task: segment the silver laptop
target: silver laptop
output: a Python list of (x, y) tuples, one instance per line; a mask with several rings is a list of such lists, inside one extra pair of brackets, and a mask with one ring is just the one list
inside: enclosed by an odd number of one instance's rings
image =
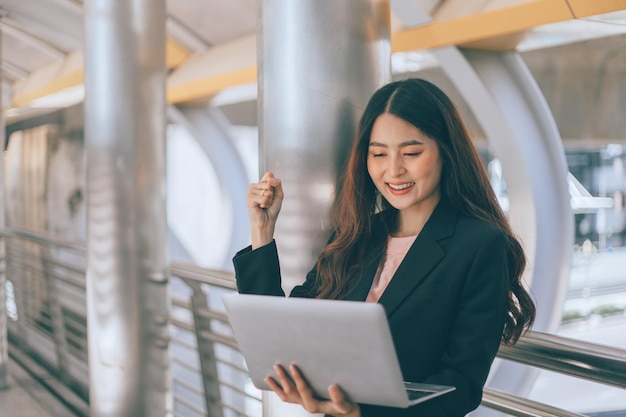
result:
[(299, 367), (317, 397), (328, 400), (328, 386), (338, 384), (347, 394), (351, 400), (356, 402), (404, 408), (430, 399), (454, 390), (454, 387), (428, 384), (404, 383), (384, 310), (380, 304), (348, 301), (323, 300), (235, 294), (222, 297), (236, 339), (246, 362), (253, 383), (258, 389), (269, 390), (264, 380), (268, 375), (277, 378), (272, 366), (279, 364), (286, 368), (293, 363)]

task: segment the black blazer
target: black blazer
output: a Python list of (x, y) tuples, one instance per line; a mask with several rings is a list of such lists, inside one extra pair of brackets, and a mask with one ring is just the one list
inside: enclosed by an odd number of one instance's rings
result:
[[(497, 228), (482, 221), (461, 215), (442, 199), (406, 255), (379, 301), (385, 307), (403, 376), (406, 381), (451, 385), (457, 387), (454, 392), (406, 409), (361, 405), (362, 416), (448, 416), (463, 416), (480, 405), (483, 386), (500, 343), (508, 304), (508, 273), (506, 235)], [(249, 247), (237, 253), (233, 259), (239, 293), (284, 295), (280, 285), (280, 271), (276, 245), (272, 243), (253, 251)], [(374, 220), (373, 234), (358, 280), (344, 299), (364, 301), (370, 289), (387, 238), (382, 215), (377, 215)], [(308, 274), (305, 282), (291, 291), (291, 296), (314, 297), (315, 268)]]

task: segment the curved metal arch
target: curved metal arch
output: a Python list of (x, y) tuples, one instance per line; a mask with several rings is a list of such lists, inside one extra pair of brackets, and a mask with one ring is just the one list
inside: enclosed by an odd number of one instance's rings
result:
[(204, 107), (193, 107), (182, 109), (172, 105), (167, 107), (167, 114), (169, 119), (186, 127), (191, 134), (198, 142), (204, 150), (215, 170), (223, 199), (220, 203), (221, 210), (219, 214), (228, 226), (230, 233), (226, 236), (218, 237), (224, 240), (224, 251), (221, 255), (222, 265), (225, 269), (232, 269), (231, 258), (237, 250), (249, 244), (249, 225), (247, 220), (246, 201), (246, 192), (249, 182), (244, 164), (237, 150), (231, 141), (225, 127), (228, 122), (218, 109), (208, 109)]
[(560, 302), (564, 299), (569, 267), (569, 259), (573, 242), (573, 219), (570, 206), (567, 177), (568, 171), (563, 148), (556, 124), (542, 94), (522, 60), (516, 52), (495, 53), (491, 52), (461, 51), (455, 48), (444, 48), (434, 51), (443, 68), (465, 99), (484, 129), (494, 154), (502, 161), (511, 205), (509, 216), (513, 227), (523, 240), (528, 259), (527, 273), (526, 277), (538, 305), (538, 313), (534, 328), (543, 331), (555, 330), (560, 320)]
[[(485, 131), (494, 154), (502, 161), (511, 205), (509, 216), (512, 225), (523, 241), (528, 260), (526, 279), (537, 305), (536, 330), (551, 332), (557, 329), (561, 315), (561, 309), (566, 293), (573, 236), (573, 217), (570, 205), (567, 178), (568, 171), (561, 140), (554, 119), (540, 90), (524, 63), (516, 52), (491, 52), (461, 51), (455, 47), (446, 47), (434, 51), (444, 70), (465, 99)], [(492, 372), (490, 385), (511, 392), (522, 393), (531, 388), (535, 373), (510, 363), (500, 363)]]

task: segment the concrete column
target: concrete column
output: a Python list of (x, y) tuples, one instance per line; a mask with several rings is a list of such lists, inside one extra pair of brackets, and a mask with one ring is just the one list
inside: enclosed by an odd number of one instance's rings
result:
[[(338, 174), (345, 163), (349, 147), (354, 137), (358, 120), (374, 90), (391, 80), (390, 59), (390, 10), (388, 1), (374, 0), (263, 0), (258, 2), (257, 40), (259, 101), (260, 171), (270, 170), (283, 180), (285, 199), (276, 231), (277, 244), (280, 254), (284, 288), (288, 291), (303, 280), (325, 242), (329, 230), (328, 213)], [(280, 412), (285, 407), (270, 396), (265, 400), (265, 415), (296, 415), (300, 409)]]
[[(4, 205), (4, 181), (3, 156), (0, 156), (0, 233), (0, 264), (0, 390), (8, 388), (8, 359), (7, 320), (6, 297), (6, 253), (4, 233), (5, 222)], [(4, 152), (5, 142), (4, 104), (2, 98), (2, 84), (0, 80), (0, 142), (1, 146), (0, 151)], [(2, 44), (1, 39), (2, 34), (0, 32), (0, 45)], [(0, 58), (3, 52), (0, 48)]]
[(87, 160), (87, 215), (88, 231), (87, 300), (91, 415), (95, 417), (120, 417), (165, 416), (171, 414), (172, 404), (168, 374), (168, 349), (169, 337), (167, 327), (169, 308), (167, 293), (168, 270), (164, 167), (165, 119), (165, 31), (166, 10), (165, 0), (87, 0), (84, 5), (85, 27), (85, 129)]

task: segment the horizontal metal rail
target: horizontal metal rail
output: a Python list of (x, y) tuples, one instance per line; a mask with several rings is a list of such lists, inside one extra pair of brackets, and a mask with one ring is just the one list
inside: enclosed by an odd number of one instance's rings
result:
[(524, 398), (519, 397), (505, 392), (489, 388), (484, 388), (481, 405), (499, 411), (504, 412), (508, 415), (519, 417), (586, 417), (579, 414), (574, 413), (558, 408)]
[(242, 366), (233, 362), (224, 359), (220, 359), (219, 358), (218, 363), (225, 365), (234, 370), (245, 374), (248, 375), (248, 370)]
[(195, 351), (197, 350), (197, 345), (189, 343), (188, 342), (177, 339), (173, 339), (171, 342), (172, 345), (175, 345), (184, 348), (188, 350)]
[[(27, 261), (25, 262), (18, 259), (10, 259), (7, 263), (18, 268), (27, 269), (40, 274), (43, 276), (45, 272), (43, 266), (39, 265)], [(77, 289), (84, 291), (86, 290), (85, 282), (76, 280), (69, 278), (56, 275), (53, 277), (58, 281), (62, 282)]]
[[(498, 353), (499, 358), (621, 388), (626, 388), (626, 350), (614, 348), (538, 332), (528, 332), (513, 346), (502, 345)], [(6, 246), (11, 246), (7, 259), (10, 264), (20, 268), (34, 270), (40, 274), (46, 273), (37, 261), (42, 259), (42, 254), (27, 245), (20, 247), (12, 244), (18, 239), (25, 239), (46, 247), (68, 249), (84, 256), (86, 252), (83, 243), (53, 237), (35, 231), (6, 228), (3, 234), (8, 237)], [(484, 388), (483, 405), (490, 408), (520, 417), (580, 417), (580, 415), (489, 388)], [(173, 262), (170, 268), (170, 274), (181, 279), (193, 288), (197, 288), (197, 283), (217, 288), (228, 290), (236, 290), (236, 283), (232, 272), (206, 269), (185, 262)], [(196, 331), (191, 323), (171, 317), (170, 324), (193, 333), (202, 340), (207, 340), (237, 350), (237, 343), (233, 337), (212, 331)], [(78, 274), (85, 274), (81, 266), (59, 261), (52, 256), (45, 256), (45, 260), (53, 266)], [(227, 318), (222, 311), (199, 309), (199, 317), (227, 324)], [(75, 278), (52, 276), (57, 280), (64, 282), (80, 289), (84, 289), (81, 282)], [(193, 305), (187, 300), (175, 298), (172, 305), (190, 312)], [(224, 360), (216, 359), (217, 362), (245, 372), (243, 366)], [(246, 414), (235, 406), (222, 403), (221, 405), (240, 415)], [(68, 339), (82, 347), (79, 335), (70, 334)], [(47, 317), (40, 316), (37, 323), (52, 326)], [(244, 393), (241, 389), (223, 380), (223, 386)], [(31, 322), (36, 331), (43, 331), (27, 314), (27, 324)], [(189, 368), (194, 366), (174, 359), (180, 367)], [(73, 318), (66, 322), (71, 328), (77, 320)], [(183, 400), (180, 405), (191, 406)], [(250, 399), (256, 399), (252, 395), (246, 394)], [(185, 346), (193, 349), (197, 351), (197, 347)], [(185, 345), (189, 344), (181, 341)]]
[(502, 345), (499, 350), (498, 357), (520, 363), (613, 386), (626, 389), (626, 350), (611, 347), (538, 332), (529, 332), (521, 338), (515, 346)]
[(45, 233), (45, 232), (23, 229), (19, 229), (5, 226), (3, 234), (4, 236), (13, 237), (13, 236), (25, 239), (39, 243), (45, 246), (52, 246), (69, 249), (76, 251), (77, 253), (86, 254), (86, 250), (85, 243), (53, 236)]
[(233, 273), (226, 271), (206, 269), (187, 263), (181, 262), (172, 262), (170, 269), (171, 275), (186, 279), (193, 280), (202, 283), (225, 289), (236, 290), (236, 284)]
[(174, 395), (175, 400), (179, 402), (196, 413), (202, 415), (206, 416), (207, 414), (205, 409), (201, 408), (200, 408), (195, 404), (190, 401), (179, 395)]
[(567, 293), (567, 299), (577, 299), (591, 296), (595, 296), (626, 292), (626, 283), (621, 282), (609, 285), (605, 285), (600, 287), (596, 287), (590, 286), (581, 288), (569, 289)]
[(203, 395), (203, 390), (197, 386), (194, 385), (180, 378), (174, 377), (173, 376), (173, 381), (178, 385), (195, 394), (199, 395)]

